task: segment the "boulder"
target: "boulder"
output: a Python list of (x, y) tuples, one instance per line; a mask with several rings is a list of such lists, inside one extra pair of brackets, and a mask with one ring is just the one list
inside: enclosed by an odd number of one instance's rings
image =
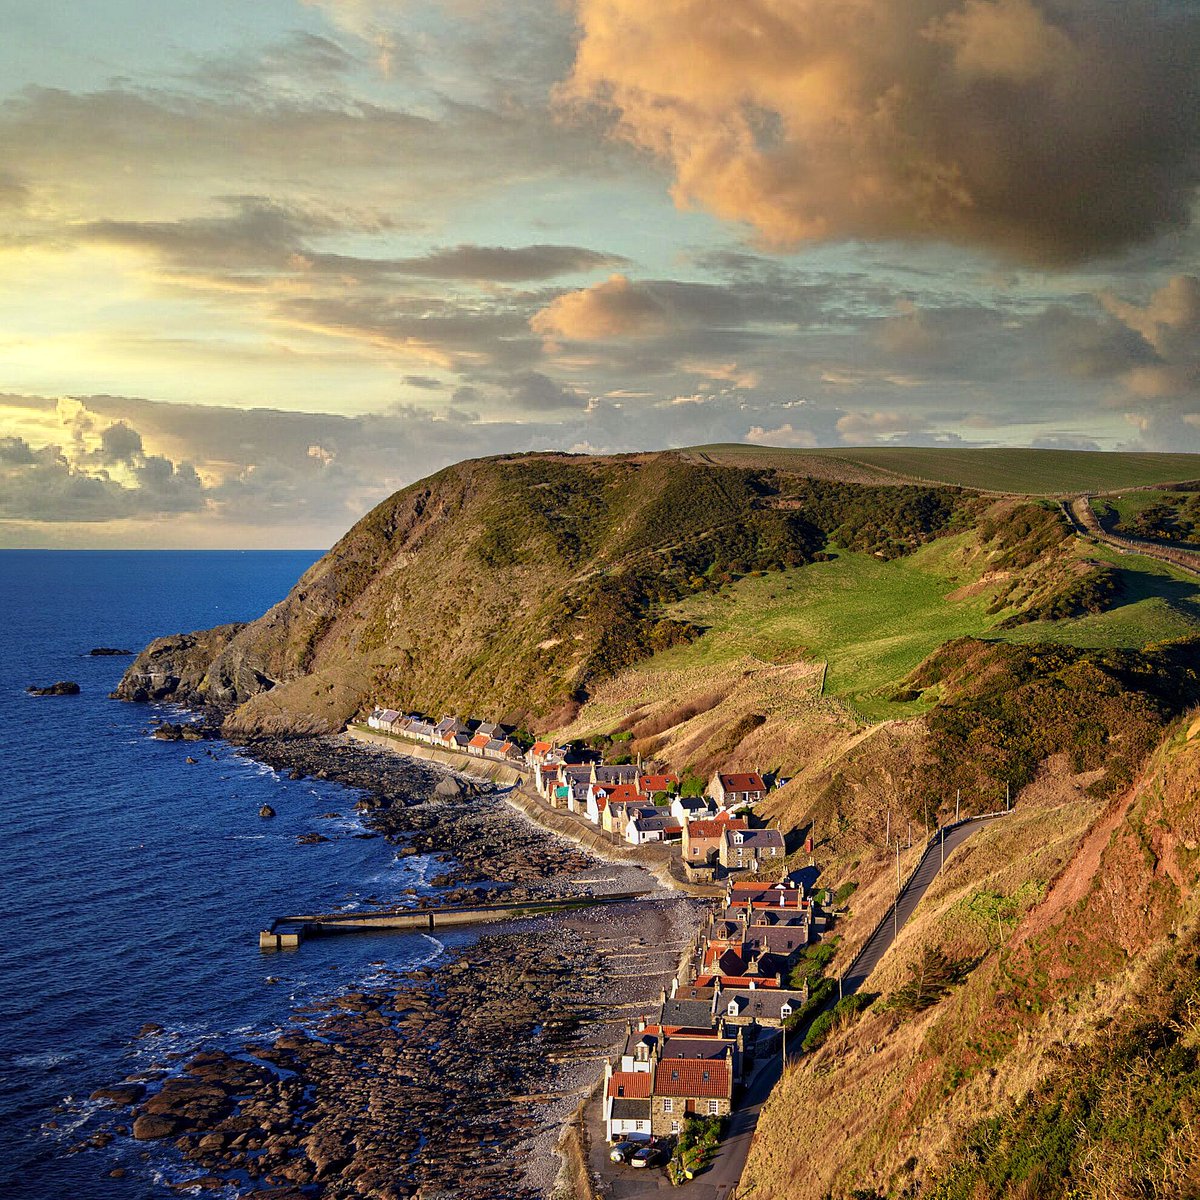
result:
[(94, 657), (103, 656), (133, 656), (132, 650), (109, 647), (95, 647), (88, 652), (90, 656)]
[(263, 804), (259, 810), (259, 816), (262, 818), (272, 818), (276, 816), (276, 812), (269, 804)]
[(461, 782), (454, 778), (449, 776), (439, 781), (433, 792), (434, 797), (445, 799), (456, 799), (461, 798), (465, 790)]
[(145, 1086), (139, 1083), (125, 1083), (97, 1089), (91, 1094), (90, 1099), (96, 1101), (105, 1101), (117, 1106), (128, 1107), (137, 1103), (145, 1094)]
[(163, 1114), (143, 1114), (134, 1121), (131, 1135), (137, 1140), (157, 1140), (172, 1136), (179, 1130), (179, 1122), (175, 1117)]

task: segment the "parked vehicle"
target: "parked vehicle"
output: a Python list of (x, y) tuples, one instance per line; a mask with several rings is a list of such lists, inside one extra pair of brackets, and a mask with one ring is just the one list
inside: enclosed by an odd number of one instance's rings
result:
[(619, 1163), (627, 1163), (635, 1152), (641, 1147), (641, 1143), (629, 1140), (625, 1140), (613, 1146), (610, 1152), (610, 1160)]
[(660, 1162), (661, 1158), (659, 1147), (654, 1145), (645, 1145), (634, 1151), (629, 1161), (634, 1168), (644, 1168), (656, 1165)]

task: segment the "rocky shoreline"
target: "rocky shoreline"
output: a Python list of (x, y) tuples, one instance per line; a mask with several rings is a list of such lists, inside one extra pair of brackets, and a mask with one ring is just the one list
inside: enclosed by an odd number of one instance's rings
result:
[[(294, 1031), (227, 1051), (205, 1051), (177, 1064), (137, 1075), (94, 1095), (127, 1113), (113, 1131), (143, 1142), (171, 1141), (181, 1157), (181, 1190), (230, 1189), (259, 1200), (497, 1198), (525, 1200), (552, 1195), (560, 1164), (554, 1152), (561, 1128), (598, 1075), (599, 1061), (624, 1034), (624, 1021), (665, 985), (696, 922), (695, 903), (667, 892), (642, 904), (615, 910), (594, 909), (492, 928), (430, 967), (386, 976), (383, 982), (296, 1011)], [(257, 740), (243, 748), (255, 758), (291, 775), (333, 780), (363, 791), (357, 806), (368, 829), (406, 854), (429, 853), (444, 860), (438, 900), (488, 900), (652, 886), (644, 872), (601, 864), (568, 841), (553, 836), (511, 810), (493, 790), (458, 776), (458, 790), (437, 786), (450, 772), (344, 738)]]

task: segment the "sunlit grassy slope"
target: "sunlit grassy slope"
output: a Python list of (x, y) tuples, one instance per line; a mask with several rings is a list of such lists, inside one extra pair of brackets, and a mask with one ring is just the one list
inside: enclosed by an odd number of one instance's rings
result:
[(1119, 572), (1121, 588), (1119, 604), (1102, 613), (1058, 621), (1030, 623), (1004, 632), (1006, 640), (1017, 642), (1053, 641), (1083, 648), (1140, 648), (1152, 643), (1200, 633), (1200, 584), (1195, 577), (1154, 559), (1138, 555), (1126, 555), (1106, 547), (1093, 546), (1089, 548), (1089, 558), (1111, 563)]
[(748, 653), (773, 663), (805, 657), (828, 662), (825, 693), (846, 700), (865, 716), (886, 716), (914, 712), (914, 705), (895, 705), (888, 699), (896, 684), (942, 643), (951, 638), (983, 632), (1001, 618), (985, 614), (991, 592), (948, 599), (948, 595), (976, 578), (965, 560), (974, 540), (971, 534), (938, 540), (908, 557), (885, 562), (869, 555), (841, 551), (834, 560), (783, 573), (745, 579), (718, 594), (694, 598), (674, 607), (671, 612), (708, 628), (709, 632), (698, 641), (650, 660), (657, 665), (703, 671)]
[(1084, 647), (1135, 647), (1200, 631), (1200, 586), (1186, 575), (1154, 560), (1089, 547), (1088, 557), (1112, 562), (1121, 573), (1122, 601), (1109, 611), (1093, 616), (998, 629), (1008, 611), (987, 614), (996, 589), (978, 579), (982, 568), (973, 533), (932, 542), (910, 556), (886, 562), (869, 555), (839, 551), (835, 559), (786, 572), (746, 578), (718, 593), (694, 597), (671, 608), (671, 614), (703, 625), (709, 632), (694, 643), (654, 656), (643, 669), (704, 673), (750, 655), (773, 664), (806, 659), (828, 662), (824, 694), (841, 699), (868, 720), (913, 714), (921, 705), (891, 700), (901, 681), (934, 649), (956, 636), (985, 636), (1020, 642), (1053, 641)]
[(729, 444), (694, 447), (692, 453), (732, 465), (759, 465), (805, 472), (810, 464), (841, 463), (851, 477), (854, 472), (881, 481), (887, 477), (943, 483), (992, 491), (1034, 495), (1104, 491), (1200, 478), (1200, 454), (1120, 453), (999, 448), (979, 449), (882, 447), (812, 450), (797, 450)]

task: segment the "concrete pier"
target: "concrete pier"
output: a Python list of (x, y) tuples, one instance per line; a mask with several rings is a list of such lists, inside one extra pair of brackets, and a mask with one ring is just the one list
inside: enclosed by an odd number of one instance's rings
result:
[(308, 936), (377, 929), (409, 930), (427, 932), (437, 928), (533, 918), (555, 912), (588, 907), (636, 902), (648, 895), (647, 891), (605, 894), (596, 896), (581, 895), (537, 901), (466, 906), (455, 905), (382, 909), (341, 913), (296, 915), (277, 918), (259, 936), (259, 950), (278, 950), (295, 948)]

